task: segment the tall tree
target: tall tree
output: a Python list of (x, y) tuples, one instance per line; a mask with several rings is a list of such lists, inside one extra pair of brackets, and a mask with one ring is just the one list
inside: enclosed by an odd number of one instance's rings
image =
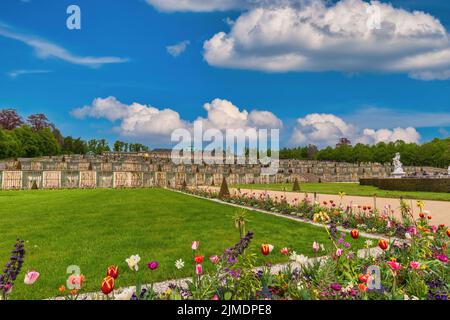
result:
[(19, 114), (18, 114), (16, 110), (12, 109), (2, 109), (4, 110), (0, 110), (0, 128), (2, 128), (6, 130), (11, 130), (21, 126), (23, 123), (23, 121)]
[(47, 115), (41, 114), (32, 114), (34, 115), (30, 115), (27, 119), (27, 121), (31, 126), (34, 131), (38, 131), (43, 129), (46, 128), (55, 129), (55, 128), (54, 124), (50, 122), (46, 116)]

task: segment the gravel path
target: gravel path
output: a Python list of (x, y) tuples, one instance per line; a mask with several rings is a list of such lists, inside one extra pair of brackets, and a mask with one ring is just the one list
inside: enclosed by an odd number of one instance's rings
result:
[[(399, 218), (401, 218), (400, 210), (399, 209), (400, 203), (399, 199), (389, 198), (381, 198), (377, 197), (375, 202), (374, 197), (354, 196), (346, 195), (342, 200), (342, 204), (345, 206), (359, 205), (364, 206), (371, 206), (382, 210), (385, 206), (389, 206), (394, 210), (394, 214)], [(432, 219), (430, 223), (438, 225), (443, 224), (450, 227), (450, 201), (445, 201), (423, 200), (425, 204), (425, 210), (429, 211), (432, 216)], [(240, 189), (242, 193), (254, 194), (258, 196), (261, 194), (268, 194), (271, 198), (285, 196), (288, 202), (292, 202), (296, 199), (301, 202), (304, 199), (306, 194), (310, 199), (314, 199), (314, 193), (273, 191), (269, 190)], [(316, 200), (320, 202), (333, 200), (337, 204), (341, 203), (341, 199), (338, 195), (316, 194)], [(418, 219), (419, 210), (416, 205), (417, 200), (405, 199), (406, 202), (410, 205), (413, 210), (414, 217)], [(237, 192), (238, 189), (230, 188), (230, 193)], [(217, 187), (209, 187), (206, 189), (218, 189)]]

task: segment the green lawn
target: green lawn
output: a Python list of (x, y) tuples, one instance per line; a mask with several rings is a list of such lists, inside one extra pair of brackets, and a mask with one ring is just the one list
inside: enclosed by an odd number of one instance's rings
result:
[[(26, 240), (26, 255), (23, 271), (17, 280), (10, 298), (17, 299), (38, 299), (58, 295), (58, 288), (67, 279), (66, 268), (70, 265), (79, 265), (86, 278), (85, 291), (96, 291), (108, 265), (117, 264), (122, 272), (116, 286), (134, 285), (134, 275), (128, 268), (124, 260), (132, 254), (140, 254), (141, 279), (146, 283), (191, 275), (192, 262), (191, 240), (201, 241), (201, 253), (207, 257), (218, 254), (238, 241), (239, 235), (232, 221), (236, 208), (161, 189), (132, 189), (124, 190), (96, 189), (92, 190), (62, 190), (0, 191), (0, 262), (3, 266), (8, 260), (10, 251), (17, 237)], [(270, 258), (272, 262), (287, 261), (287, 257), (281, 255), (278, 250), (285, 246), (310, 256), (312, 240), (327, 244), (327, 233), (321, 228), (283, 218), (250, 211), (248, 218), (248, 228), (256, 234), (250, 250), (259, 250), (260, 243), (273, 243), (276, 248)], [(23, 284), (24, 272), (34, 270), (41, 273), (40, 279), (31, 288)], [(146, 263), (154, 260), (160, 262), (160, 267), (154, 271), (147, 270)], [(173, 263), (180, 258), (186, 261), (185, 270), (176, 270)], [(363, 239), (361, 239), (353, 245), (360, 247)], [(203, 266), (210, 268), (209, 260)]]
[[(377, 195), (378, 197), (393, 198), (398, 198), (402, 196), (407, 199), (437, 200), (450, 201), (450, 193), (402, 191), (398, 191), (382, 190), (373, 186), (362, 186), (357, 183), (300, 183), (301, 192), (315, 192), (325, 194), (337, 194), (340, 192), (344, 192), (348, 195), (361, 196), (372, 196)], [(251, 189), (271, 190), (280, 191), (292, 191), (293, 184), (249, 184), (247, 185), (238, 185), (232, 187), (237, 187)]]

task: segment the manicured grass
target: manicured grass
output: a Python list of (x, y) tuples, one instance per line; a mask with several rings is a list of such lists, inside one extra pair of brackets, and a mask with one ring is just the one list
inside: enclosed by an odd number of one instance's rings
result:
[[(9, 253), (17, 237), (26, 240), (26, 255), (23, 271), (16, 281), (11, 298), (16, 299), (39, 299), (59, 295), (57, 288), (67, 280), (66, 267), (77, 264), (86, 278), (85, 291), (97, 291), (108, 266), (112, 264), (118, 265), (121, 273), (116, 287), (135, 284), (135, 274), (129, 270), (124, 260), (134, 253), (142, 257), (139, 274), (143, 282), (147, 283), (192, 275), (193, 270), (191, 240), (201, 241), (200, 253), (206, 256), (204, 267), (211, 268), (208, 256), (220, 253), (240, 240), (232, 219), (236, 208), (162, 189), (132, 189), (124, 190), (96, 189), (92, 190), (0, 191), (0, 262), (3, 266), (9, 260)], [(279, 250), (285, 246), (300, 253), (312, 255), (311, 244), (315, 240), (331, 248), (325, 229), (298, 222), (257, 212), (250, 212), (248, 216), (248, 228), (256, 234), (249, 250), (257, 252), (261, 243), (275, 244), (275, 250), (267, 259), (273, 262), (287, 261), (287, 257), (280, 254)], [(32, 286), (26, 286), (23, 282), (25, 271), (39, 271), (42, 277)], [(157, 270), (151, 272), (145, 265), (150, 261), (157, 261), (161, 264)], [(181, 258), (186, 262), (186, 267), (179, 271), (174, 266), (174, 261)], [(356, 248), (361, 247), (364, 238), (357, 241), (349, 240)]]
[[(398, 191), (382, 190), (373, 186), (362, 186), (357, 183), (300, 183), (301, 192), (315, 192), (323, 194), (337, 194), (340, 192), (344, 192), (348, 195), (359, 196), (372, 196), (377, 195), (378, 197), (393, 198), (400, 198), (400, 196), (406, 199), (437, 200), (450, 201), (450, 193), (426, 192)], [(277, 191), (292, 191), (293, 184), (248, 184), (246, 185), (238, 185), (232, 187), (237, 187), (249, 189), (274, 190)]]

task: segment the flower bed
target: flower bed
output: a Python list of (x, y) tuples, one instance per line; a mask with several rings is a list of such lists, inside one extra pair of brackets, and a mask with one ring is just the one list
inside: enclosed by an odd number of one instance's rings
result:
[[(416, 228), (422, 228), (425, 233), (433, 234), (437, 232), (446, 232), (448, 226), (442, 225), (433, 225), (430, 223), (432, 219), (430, 212), (424, 209), (425, 203), (422, 201), (416, 201), (417, 206), (420, 210), (419, 215), (420, 219), (418, 224), (415, 220), (410, 207), (405, 201), (401, 201), (401, 210), (402, 218), (399, 219), (394, 216), (394, 210), (389, 206), (383, 207), (382, 210), (376, 209), (369, 205), (362, 205), (344, 206), (331, 200), (320, 202), (314, 201), (306, 195), (303, 200), (295, 199), (289, 203), (283, 196), (273, 198), (268, 195), (261, 194), (257, 197), (256, 193), (235, 191), (228, 197), (221, 198), (222, 201), (246, 207), (268, 211), (275, 213), (297, 217), (315, 222), (324, 222), (324, 223), (343, 227), (347, 229), (356, 229), (369, 233), (383, 235), (390, 237), (405, 238), (406, 233)], [(211, 199), (220, 199), (216, 190), (207, 188), (192, 188), (182, 190), (183, 192)], [(341, 193), (341, 199), (346, 195)]]
[[(103, 296), (97, 294), (96, 299), (167, 300), (269, 300), (273, 299), (328, 300), (410, 299), (448, 300), (449, 292), (448, 258), (445, 253), (448, 242), (445, 235), (438, 234), (432, 239), (425, 233), (421, 232), (411, 235), (411, 242), (406, 244), (398, 242), (389, 243), (384, 240), (379, 241), (378, 246), (383, 252), (379, 255), (367, 255), (359, 257), (351, 250), (351, 241), (359, 236), (357, 232), (352, 232), (351, 236), (342, 233), (330, 238), (333, 244), (333, 249), (327, 253), (322, 245), (313, 241), (311, 249), (317, 256), (326, 255), (320, 259), (310, 259), (287, 248), (276, 249), (273, 244), (261, 244), (261, 251), (259, 255), (246, 252), (254, 234), (250, 231), (236, 245), (225, 250), (220, 256), (216, 255), (206, 258), (201, 253), (201, 247), (198, 241), (192, 241), (192, 258), (195, 263), (192, 280), (187, 280), (184, 284), (174, 283), (169, 285), (166, 291), (159, 293), (151, 286), (142, 286), (139, 282), (139, 272), (157, 272), (158, 263), (153, 261), (147, 264), (147, 270), (139, 270), (140, 257), (136, 255), (126, 259), (129, 268), (135, 272), (137, 281), (136, 287), (123, 290), (118, 294), (114, 294), (115, 281), (119, 278), (118, 266), (112, 266), (107, 269), (106, 276), (101, 285)], [(270, 259), (275, 250), (279, 250), (280, 254), (289, 255), (290, 262), (277, 273), (272, 273)], [(203, 266), (206, 262), (216, 266), (216, 271), (204, 275)], [(175, 268), (184, 268), (183, 261), (178, 260), (174, 263)], [(78, 291), (74, 291), (67, 299), (74, 299), (78, 298)], [(367, 240), (366, 248), (372, 247), (372, 240)], [(257, 265), (265, 265), (257, 269)]]

